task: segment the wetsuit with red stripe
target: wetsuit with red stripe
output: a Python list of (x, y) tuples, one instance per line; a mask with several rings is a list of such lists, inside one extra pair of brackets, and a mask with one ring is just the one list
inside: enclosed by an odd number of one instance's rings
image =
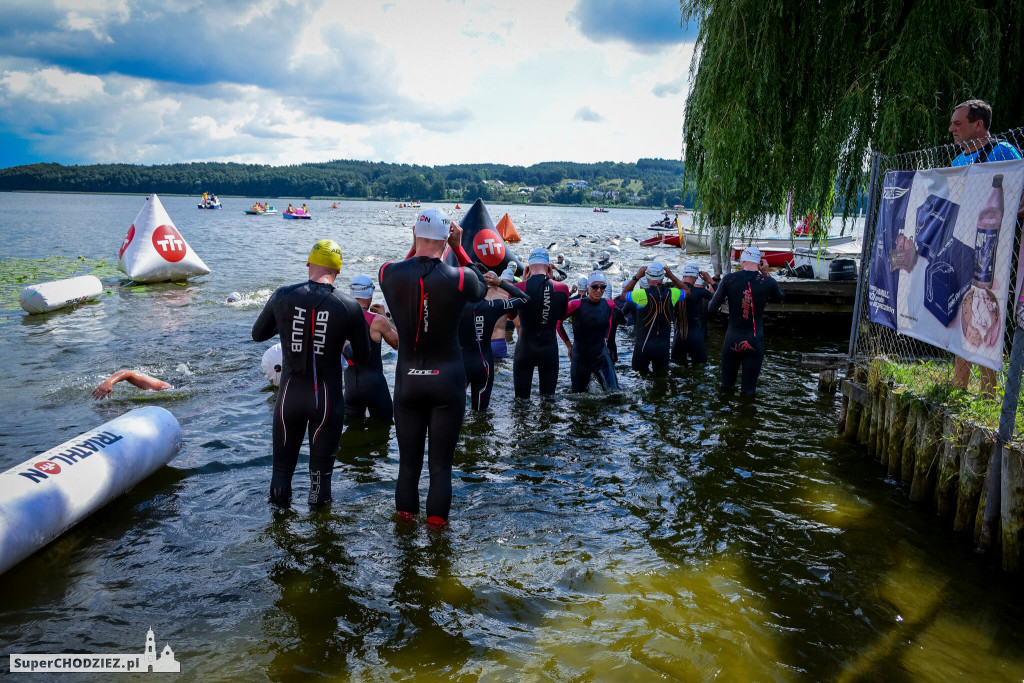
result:
[(729, 313), (729, 322), (722, 351), (722, 390), (730, 390), (734, 387), (738, 372), (742, 367), (741, 393), (750, 396), (755, 394), (757, 381), (763, 361), (765, 346), (765, 340), (762, 315), (768, 301), (781, 301), (784, 295), (777, 281), (756, 271), (745, 270), (724, 275), (708, 307), (709, 314), (716, 313), (724, 301), (728, 299)]
[(488, 407), (494, 379), (494, 367), (491, 335), (497, 321), (504, 320), (508, 313), (520, 309), (528, 300), (528, 296), (509, 282), (503, 282), (500, 288), (510, 294), (509, 298), (501, 298), (466, 304), (459, 323), (459, 340), (462, 350), (467, 382), (470, 390), (470, 402), (473, 410), (486, 411)]
[[(344, 373), (345, 417), (350, 419), (366, 417), (367, 412), (372, 418), (389, 422), (393, 416), (393, 404), (390, 390), (384, 375), (381, 358), (382, 340), (373, 341), (371, 334), (369, 361), (362, 365), (349, 359)], [(376, 315), (364, 309), (363, 313), (368, 327), (372, 325)]]
[[(381, 266), (380, 283), (399, 337), (394, 402), (395, 422), (400, 458), (400, 464), (396, 490), (396, 507), (399, 512), (417, 514), (419, 509), (418, 486), (423, 463), (425, 443), (429, 432), (428, 468), (430, 477), (426, 506), (427, 516), (448, 519), (452, 493), (451, 478), (452, 462), (464, 415), (466, 377), (458, 335), (458, 322), (466, 303), (481, 301), (488, 288), (476, 267), (452, 267), (439, 259), (419, 256)], [(460, 248), (461, 263), (469, 263)]]
[(553, 395), (556, 389), (559, 363), (558, 345), (556, 337), (556, 323), (563, 318), (568, 304), (569, 288), (563, 283), (553, 281), (541, 273), (516, 284), (517, 288), (529, 294), (530, 300), (518, 313), (520, 328), (513, 361), (513, 373), (514, 393), (517, 398), (530, 398), (535, 368), (539, 378), (539, 393), (543, 396)]
[[(619, 388), (608, 343), (609, 338), (623, 315), (612, 300), (603, 298), (596, 303), (587, 298), (570, 300), (567, 310), (567, 317), (571, 322), (573, 341), (570, 362), (570, 372), (571, 386), (574, 393), (585, 392), (589, 386), (591, 378), (595, 376), (605, 391), (613, 391)], [(563, 325), (560, 320), (557, 326), (558, 333), (564, 340), (569, 341)]]
[(311, 506), (328, 502), (331, 497), (331, 475), (342, 430), (344, 411), (342, 351), (347, 340), (351, 345), (351, 354), (354, 362), (365, 363), (369, 356), (368, 328), (359, 304), (327, 283), (307, 282), (279, 288), (270, 298), (252, 328), (253, 341), (265, 341), (280, 333), (282, 352), (282, 371), (273, 422), (273, 470), (270, 495), (273, 502), (286, 505), (291, 497), (291, 482), (304, 434), (308, 430), (310, 458), (309, 465), (311, 481), (308, 501)]

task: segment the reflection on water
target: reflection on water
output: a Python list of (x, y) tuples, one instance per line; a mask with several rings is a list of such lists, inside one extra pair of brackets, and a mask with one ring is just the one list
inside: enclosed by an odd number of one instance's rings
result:
[[(241, 213), (252, 200), (226, 198), (222, 212), (196, 211), (193, 198), (164, 198), (175, 224), (214, 272), (185, 286), (164, 284), (120, 289), (81, 309), (0, 324), (0, 375), (7, 397), (0, 418), (0, 467), (7, 468), (139, 405), (162, 404), (180, 417), (186, 441), (178, 460), (6, 575), (0, 583), (0, 652), (136, 652), (149, 626), (173, 647), (189, 679), (519, 680), (946, 680), (968, 670), (978, 680), (1019, 680), (1024, 649), (1017, 635), (1024, 602), (1017, 582), (990, 568), (865, 458), (862, 448), (834, 439), (838, 402), (816, 393), (816, 378), (796, 366), (799, 352), (844, 350), (846, 329), (823, 339), (799, 340), (782, 324), (768, 330), (769, 355), (755, 403), (719, 394), (717, 365), (674, 367), (663, 376), (642, 379), (629, 369), (629, 336), (620, 333), (620, 398), (561, 394), (549, 401), (512, 399), (511, 359), (497, 362), (491, 413), (467, 416), (455, 461), (452, 523), (440, 534), (393, 520), (397, 452), (393, 426), (364, 421), (347, 426), (335, 466), (333, 504), (313, 514), (300, 505), (282, 512), (268, 506), (272, 394), (258, 369), (266, 345), (249, 342), (251, 323), (273, 288), (302, 279), (309, 245), (323, 236), (338, 240), (346, 254), (341, 284), (405, 253), (413, 214), (383, 204), (310, 202), (315, 218), (306, 225)], [(142, 198), (0, 194), (0, 257), (43, 259), (49, 246), (76, 235), (72, 249), (90, 259), (113, 259)], [(557, 241), (570, 260), (584, 264), (607, 235), (622, 234), (620, 268), (627, 273), (653, 254), (637, 245), (657, 212), (614, 211), (604, 216), (575, 208), (490, 207), (496, 219), (509, 209), (524, 239), (516, 252)], [(139, 369), (173, 383), (175, 390), (149, 395), (119, 384), (111, 401), (94, 402), (90, 390), (120, 366)], [(26, 211), (44, 217), (35, 235), (5, 229), (23, 222)], [(683, 263), (691, 257), (660, 249), (657, 258)], [(303, 455), (295, 486), (308, 486)], [(714, 329), (708, 347), (719, 349), (722, 332)], [(232, 290), (244, 294), (239, 304), (224, 302)], [(568, 386), (564, 356), (560, 388)]]

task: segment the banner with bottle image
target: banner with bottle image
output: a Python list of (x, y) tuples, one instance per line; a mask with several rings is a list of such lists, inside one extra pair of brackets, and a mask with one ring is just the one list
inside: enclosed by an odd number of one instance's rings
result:
[(1024, 161), (1016, 160), (916, 171), (889, 172), (885, 176), (872, 259), (868, 291), (869, 319), (906, 335), (947, 350), (967, 360), (997, 370), (1003, 365), (1002, 337), (1007, 302), (1017, 208), (1024, 181)]

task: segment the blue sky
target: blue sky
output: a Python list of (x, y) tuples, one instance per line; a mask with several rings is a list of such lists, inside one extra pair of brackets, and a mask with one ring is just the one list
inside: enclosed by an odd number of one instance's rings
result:
[(678, 0), (397, 0), (381, 3), (346, 0), (3, 0), (0, 4), (0, 167), (43, 161), (79, 164), (117, 162), (152, 164), (209, 160), (288, 164), (344, 158), (431, 165), (484, 162), (527, 164), (550, 160), (595, 161), (680, 156), (682, 115), (696, 26), (681, 27)]

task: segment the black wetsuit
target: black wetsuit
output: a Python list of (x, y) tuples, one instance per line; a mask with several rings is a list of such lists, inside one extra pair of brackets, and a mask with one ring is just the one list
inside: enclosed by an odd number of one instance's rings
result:
[(472, 410), (487, 411), (493, 384), (494, 367), (491, 337), (496, 322), (510, 312), (518, 310), (527, 300), (527, 295), (510, 283), (503, 282), (501, 288), (510, 294), (510, 298), (502, 298), (466, 304), (459, 322), (459, 338), (466, 375), (466, 380), (469, 385)]
[[(675, 335), (673, 341), (671, 355), (672, 362), (683, 364), (689, 359), (697, 363), (704, 363), (708, 360), (705, 345), (707, 329), (707, 304), (713, 295), (707, 288), (691, 286), (690, 292), (682, 305), (685, 307), (685, 318), (677, 314)], [(686, 328), (684, 335), (682, 330), (684, 320)]]
[(687, 296), (683, 290), (670, 287), (653, 286), (646, 289), (633, 290), (625, 294), (625, 299), (635, 307), (635, 342), (631, 365), (634, 370), (645, 373), (648, 369), (659, 370), (668, 367), (670, 360), (670, 350), (671, 336), (675, 315), (675, 305)]
[[(609, 336), (613, 333), (613, 326), (622, 315), (612, 300), (603, 298), (596, 303), (587, 298), (582, 298), (570, 302), (567, 311), (567, 317), (571, 319), (573, 340), (570, 362), (571, 390), (575, 393), (585, 392), (589, 386), (591, 377), (595, 376), (605, 391), (615, 391), (619, 388), (608, 343)], [(563, 339), (568, 339), (561, 321), (558, 326), (558, 332)]]
[(451, 468), (465, 409), (466, 376), (458, 336), (458, 322), (466, 302), (477, 302), (485, 297), (487, 286), (476, 267), (453, 267), (435, 258), (413, 257), (401, 262), (383, 264), (380, 273), (381, 286), (399, 336), (394, 403), (395, 423), (401, 463), (395, 490), (397, 511), (415, 514), (419, 511), (418, 486), (423, 463), (425, 442), (429, 431), (428, 467), (430, 478), (426, 507), (427, 516), (448, 519), (451, 503)]
[(784, 295), (776, 280), (759, 272), (746, 270), (727, 274), (721, 281), (708, 307), (709, 313), (715, 314), (727, 297), (729, 306), (729, 322), (722, 351), (722, 388), (727, 391), (734, 387), (738, 371), (742, 365), (741, 394), (753, 396), (763, 360), (765, 347), (762, 315), (767, 301), (781, 301)]
[(253, 341), (264, 341), (280, 333), (282, 350), (282, 370), (273, 423), (273, 471), (271, 483), (271, 501), (284, 505), (291, 498), (291, 482), (305, 430), (309, 432), (310, 505), (317, 505), (328, 502), (331, 496), (331, 474), (343, 426), (344, 405), (342, 349), (350, 341), (353, 361), (367, 363), (369, 355), (368, 329), (359, 303), (327, 284), (308, 281), (300, 284), (278, 288), (270, 298), (252, 328)]
[(513, 362), (513, 375), (514, 391), (516, 398), (529, 398), (532, 387), (534, 368), (539, 373), (539, 392), (542, 396), (554, 394), (557, 383), (559, 360), (556, 336), (556, 323), (565, 316), (569, 293), (568, 287), (563, 283), (553, 281), (539, 273), (515, 285), (528, 294), (531, 300), (518, 312), (520, 329)]
[[(383, 339), (374, 342), (371, 333), (369, 361), (362, 365), (349, 360), (344, 373), (345, 417), (349, 419), (362, 418), (368, 413), (371, 418), (386, 421), (393, 420), (393, 406), (391, 394), (382, 368), (381, 352)], [(364, 309), (363, 313), (368, 327), (371, 325), (376, 315)]]

